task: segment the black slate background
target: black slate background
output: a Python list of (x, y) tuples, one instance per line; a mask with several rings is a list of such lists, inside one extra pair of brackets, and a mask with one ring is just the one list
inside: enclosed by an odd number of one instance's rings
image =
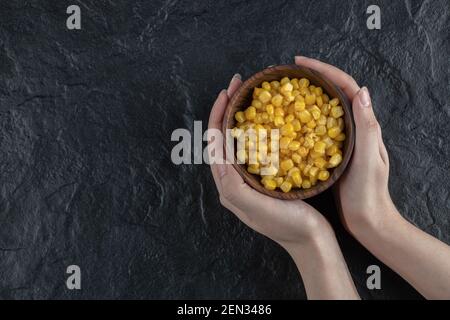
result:
[[(209, 169), (206, 165), (175, 166), (170, 162), (171, 134), (175, 128), (193, 129), (193, 120), (201, 120), (206, 125), (210, 108), (216, 96), (236, 71), (247, 77), (268, 65), (291, 62), (295, 53), (322, 59), (347, 71), (371, 91), (391, 161), (390, 187), (392, 196), (402, 214), (424, 230), (450, 244), (450, 161), (449, 50), (450, 10), (448, 1), (206, 1), (37, 1), (0, 1), (0, 298), (54, 299), (99, 298), (249, 298), (302, 299), (306, 297), (300, 278), (292, 261), (277, 245), (250, 230), (220, 206)], [(327, 193), (311, 201), (333, 222), (351, 271), (362, 297), (371, 299), (420, 298), (418, 293), (348, 236), (338, 222), (331, 194)], [(367, 266), (374, 263), (382, 266), (382, 290), (370, 291), (365, 287)], [(382, 9), (382, 30), (372, 32), (366, 28), (366, 7), (377, 3)], [(80, 5), (82, 12), (82, 31), (66, 30), (66, 7), (71, 4)], [(66, 290), (66, 266), (78, 264), (82, 271), (82, 291)]]

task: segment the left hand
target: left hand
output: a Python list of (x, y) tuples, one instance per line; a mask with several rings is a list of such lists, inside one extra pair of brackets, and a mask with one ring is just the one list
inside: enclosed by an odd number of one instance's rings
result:
[[(299, 245), (312, 243), (320, 237), (333, 232), (327, 220), (314, 208), (301, 200), (281, 200), (269, 197), (256, 191), (246, 184), (231, 164), (211, 164), (211, 168), (222, 205), (231, 211), (243, 222), (251, 228), (277, 242), (288, 251)], [(229, 100), (242, 83), (239, 75), (235, 75), (232, 79), (228, 89), (221, 92), (215, 102), (210, 115), (208, 128), (220, 130), (225, 110)], [(220, 141), (211, 141), (210, 136), (208, 138), (209, 143), (208, 147), (218, 151), (223, 147)]]

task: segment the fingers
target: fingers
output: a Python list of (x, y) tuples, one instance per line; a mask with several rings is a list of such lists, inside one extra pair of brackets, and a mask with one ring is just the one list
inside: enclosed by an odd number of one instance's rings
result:
[[(222, 90), (219, 94), (214, 104), (209, 117), (208, 129), (213, 129), (221, 130), (223, 118), (228, 102), (229, 97), (231, 97), (240, 86), (242, 83), (240, 74), (235, 74), (232, 78), (230, 82), (229, 86), (227, 90)], [(220, 150), (223, 146), (223, 140), (213, 139), (212, 138), (211, 130), (208, 130), (208, 154), (211, 154), (210, 150)], [(219, 176), (218, 169), (216, 164), (212, 164), (211, 167), (212, 174), (217, 188), (220, 194), (222, 188), (221, 188)]]
[(314, 59), (300, 56), (295, 56), (295, 64), (303, 66), (315, 70), (321, 73), (330, 80), (340, 87), (351, 100), (360, 89), (358, 85), (354, 79), (349, 75), (343, 71), (333, 66)]
[(242, 85), (241, 76), (239, 73), (236, 73), (232, 78), (231, 80), (228, 88), (227, 91), (228, 98), (231, 98), (239, 87)]
[(375, 154), (379, 155), (384, 163), (388, 153), (385, 150), (381, 137), (381, 130), (373, 110), (370, 96), (367, 87), (361, 88), (353, 100), (353, 112), (355, 120), (356, 130), (356, 135), (355, 150), (358, 150), (356, 156), (372, 159)]

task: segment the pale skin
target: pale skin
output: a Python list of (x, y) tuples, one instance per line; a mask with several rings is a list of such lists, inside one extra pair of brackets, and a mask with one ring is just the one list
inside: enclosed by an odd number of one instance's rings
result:
[[(341, 88), (352, 102), (356, 128), (356, 137), (354, 153), (348, 168), (335, 189), (335, 195), (344, 225), (351, 234), (372, 253), (406, 280), (425, 297), (431, 299), (450, 299), (450, 247), (417, 228), (402, 217), (393, 204), (388, 190), (389, 158), (382, 139), (381, 130), (372, 108), (370, 96), (367, 88), (360, 88), (352, 77), (335, 67), (316, 60), (304, 57), (295, 57), (295, 63), (319, 71)], [(212, 164), (211, 169), (219, 194), (221, 203), (248, 226), (278, 243), (290, 254), (297, 266), (304, 282), (308, 299), (360, 299), (358, 295), (333, 231), (327, 220), (315, 209), (302, 201), (285, 201), (271, 198), (259, 193), (248, 186), (230, 164)], [(209, 128), (220, 129), (224, 112), (229, 99), (241, 84), (240, 77), (234, 76), (228, 88), (220, 93), (210, 114)], [(209, 146), (218, 149), (217, 142), (211, 140)]]

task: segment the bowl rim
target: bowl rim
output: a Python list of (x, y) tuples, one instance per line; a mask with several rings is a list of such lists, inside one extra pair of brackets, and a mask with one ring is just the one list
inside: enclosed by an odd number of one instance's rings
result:
[[(232, 165), (247, 184), (257, 191), (270, 197), (287, 200), (305, 199), (313, 197), (323, 192), (331, 187), (342, 176), (352, 157), (355, 141), (355, 125), (351, 102), (341, 88), (320, 72), (306, 67), (293, 64), (277, 65), (271, 66), (256, 73), (244, 81), (228, 102), (224, 115), (222, 126), (222, 132), (226, 138), (226, 130), (234, 127), (230, 123), (234, 123), (234, 111), (238, 107), (243, 110), (242, 105), (235, 106), (241, 101), (250, 100), (249, 94), (257, 86), (261, 85), (262, 82), (267, 81), (266, 76), (275, 73), (289, 72), (287, 71), (302, 73), (299, 77), (304, 77), (310, 80), (311, 84), (317, 83), (317, 79), (323, 81), (326, 86), (336, 91), (340, 104), (344, 109), (345, 115), (344, 115), (346, 139), (344, 145), (343, 159), (340, 165), (331, 172), (330, 178), (326, 181), (319, 181), (316, 185), (311, 188), (307, 189), (296, 188), (287, 193), (285, 193), (278, 189), (272, 190), (265, 189), (259, 180), (255, 183), (256, 179), (251, 177), (257, 177), (247, 172), (244, 164), (237, 164), (235, 152), (232, 157), (233, 161)], [(226, 139), (224, 139), (224, 149), (227, 153)], [(285, 75), (279, 75), (277, 80), (279, 81)], [(330, 90), (323, 88), (328, 95)], [(312, 74), (312, 78), (307, 76)], [(321, 88), (325, 85), (320, 84)]]

